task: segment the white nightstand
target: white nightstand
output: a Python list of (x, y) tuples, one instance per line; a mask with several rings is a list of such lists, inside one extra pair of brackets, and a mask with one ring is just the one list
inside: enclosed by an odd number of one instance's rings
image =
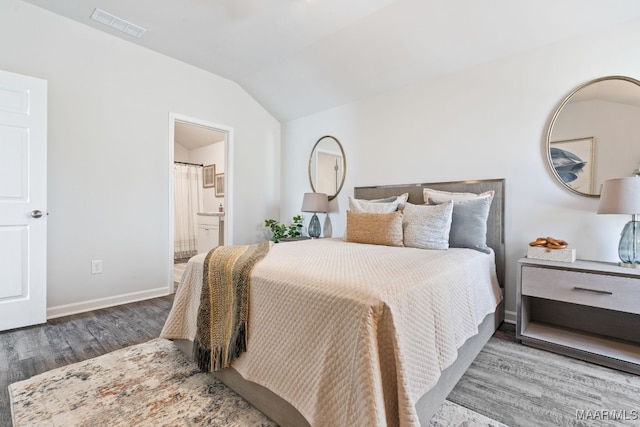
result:
[(577, 260), (572, 263), (557, 262), (523, 258), (518, 261), (517, 280), (517, 338), (524, 344), (556, 352), (640, 375), (640, 270), (621, 267), (611, 263)]

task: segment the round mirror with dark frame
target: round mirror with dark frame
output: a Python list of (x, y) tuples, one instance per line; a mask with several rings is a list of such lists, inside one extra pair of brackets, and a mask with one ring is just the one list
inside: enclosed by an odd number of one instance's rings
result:
[(619, 76), (607, 76), (590, 81), (575, 89), (563, 100), (552, 117), (547, 134), (546, 149), (549, 165), (556, 178), (564, 187), (577, 194), (590, 197), (599, 197), (601, 187), (603, 182), (609, 179), (630, 176), (637, 172), (640, 161), (640, 81), (629, 77)]
[(330, 201), (340, 193), (344, 183), (346, 171), (346, 161), (343, 148), (338, 139), (332, 136), (322, 136), (315, 144), (310, 155), (308, 171), (310, 184), (313, 191), (327, 194)]

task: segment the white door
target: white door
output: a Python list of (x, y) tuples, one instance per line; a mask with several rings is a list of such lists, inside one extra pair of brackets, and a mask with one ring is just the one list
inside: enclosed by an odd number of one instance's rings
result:
[(0, 70), (0, 331), (46, 322), (46, 208), (47, 124), (47, 81)]

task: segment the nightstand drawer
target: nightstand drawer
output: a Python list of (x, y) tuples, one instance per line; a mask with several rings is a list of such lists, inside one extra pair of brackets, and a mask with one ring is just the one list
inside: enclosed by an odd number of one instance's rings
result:
[(602, 308), (631, 313), (640, 314), (640, 285), (637, 279), (608, 275), (526, 266), (522, 266), (521, 290), (522, 296), (530, 296), (565, 302)]

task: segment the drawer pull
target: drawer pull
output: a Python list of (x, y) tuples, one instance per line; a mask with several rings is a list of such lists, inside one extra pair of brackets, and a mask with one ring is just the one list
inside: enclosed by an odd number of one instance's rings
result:
[(613, 295), (613, 292), (586, 288), (574, 286), (573, 289), (577, 291), (584, 292), (592, 293), (600, 295)]

